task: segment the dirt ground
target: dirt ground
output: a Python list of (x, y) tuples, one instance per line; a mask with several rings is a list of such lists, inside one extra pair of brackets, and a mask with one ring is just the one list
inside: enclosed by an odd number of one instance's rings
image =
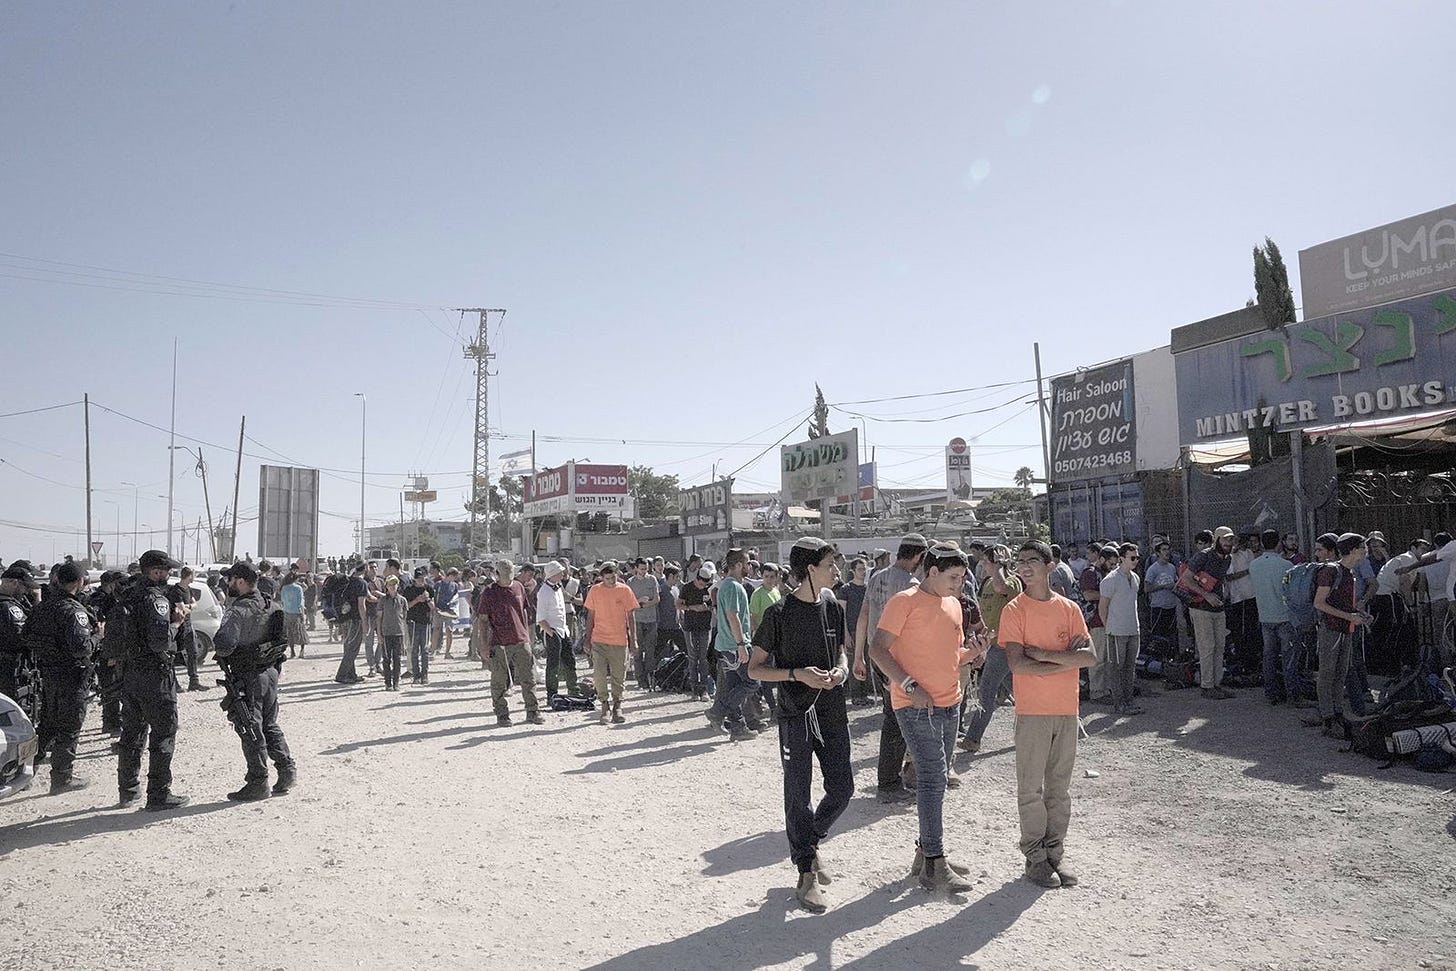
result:
[(1144, 716), (1115, 722), (1094, 708), (1079, 753), (1067, 860), (1083, 873), (1080, 888), (1044, 892), (1019, 879), (1009, 710), (997, 714), (981, 757), (959, 756), (967, 784), (946, 801), (947, 845), (979, 878), (965, 899), (935, 898), (905, 879), (916, 833), (914, 807), (881, 807), (872, 796), (878, 711), (854, 709), (856, 796), (822, 853), (835, 875), (829, 913), (815, 917), (795, 908), (782, 819), (781, 778), (772, 734), (738, 745), (708, 731), (698, 702), (630, 691), (626, 725), (603, 729), (585, 714), (548, 714), (547, 726), (494, 727), (484, 672), (463, 660), (437, 662), (432, 685), (385, 694), (376, 680), (346, 689), (329, 681), (340, 649), (328, 643), (286, 666), (280, 719), (301, 769), (292, 795), (240, 806), (222, 798), (243, 776), (239, 746), (217, 705), (221, 690), (182, 695), (174, 786), (194, 802), (171, 815), (116, 808), (115, 763), (90, 711), (79, 768), (93, 787), (53, 798), (35, 789), (0, 804), (0, 913), (6, 916), (0, 968), (381, 968), (452, 967), (743, 968), (1456, 968), (1456, 775), (1428, 775), (1347, 754), (1250, 690), (1225, 703), (1151, 688)]

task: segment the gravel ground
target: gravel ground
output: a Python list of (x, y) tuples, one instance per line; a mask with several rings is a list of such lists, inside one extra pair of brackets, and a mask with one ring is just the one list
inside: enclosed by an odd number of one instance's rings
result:
[(301, 769), (295, 793), (256, 804), (230, 805), (222, 794), (240, 784), (243, 766), (236, 738), (217, 706), (221, 690), (182, 695), (175, 783), (194, 803), (170, 815), (115, 807), (115, 764), (91, 710), (78, 768), (93, 787), (53, 798), (36, 789), (0, 803), (0, 905), (11, 940), (0, 951), (1, 968), (414, 968), (418, 967), (781, 968), (1456, 968), (1456, 777), (1379, 766), (1300, 726), (1293, 710), (1267, 708), (1254, 690), (1222, 703), (1151, 687), (1144, 716), (1116, 721), (1093, 708), (1079, 754), (1067, 861), (1082, 872), (1082, 887), (1045, 892), (1019, 880), (1009, 711), (997, 714), (980, 757), (959, 756), (967, 784), (946, 801), (947, 847), (972, 866), (977, 888), (962, 899), (935, 898), (905, 879), (916, 833), (914, 807), (884, 808), (872, 798), (878, 711), (852, 710), (857, 794), (823, 853), (835, 876), (827, 915), (809, 916), (794, 906), (773, 734), (740, 745), (709, 732), (696, 702), (629, 691), (626, 725), (602, 728), (584, 714), (548, 714), (548, 725), (495, 728), (483, 671), (464, 660), (438, 661), (431, 685), (384, 694), (377, 680), (346, 689), (329, 681), (340, 650), (326, 643), (286, 666), (280, 719)]

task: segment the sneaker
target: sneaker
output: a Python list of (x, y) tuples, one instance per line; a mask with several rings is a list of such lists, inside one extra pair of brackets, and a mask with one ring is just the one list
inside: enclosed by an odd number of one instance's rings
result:
[(827, 909), (827, 903), (820, 888), (816, 875), (812, 872), (800, 873), (795, 894), (796, 898), (805, 909), (816, 914), (824, 913)]
[(49, 791), (53, 795), (86, 788), (90, 783), (86, 780), (81, 778), (71, 777), (64, 779), (60, 779), (52, 778)]
[(183, 807), (190, 802), (189, 796), (168, 793), (167, 795), (155, 799), (149, 796), (144, 808), (147, 811), (166, 811)]
[(919, 881), (924, 888), (933, 892), (963, 893), (973, 889), (974, 885), (970, 880), (951, 869), (946, 858), (941, 856), (938, 857), (926, 857), (920, 872)]
[(973, 739), (966, 735), (957, 743), (957, 747), (962, 751), (973, 754), (978, 753), (980, 746), (980, 741)]
[(270, 794), (270, 790), (265, 778), (260, 780), (248, 780), (241, 789), (227, 794), (227, 799), (232, 801), (245, 802), (258, 801), (268, 798)]
[(748, 729), (756, 733), (763, 733), (768, 727), (766, 721), (756, 720), (747, 720), (745, 723)]
[(1025, 871), (1025, 879), (1039, 886), (1046, 888), (1058, 888), (1062, 886), (1062, 881), (1056, 870), (1046, 859), (1035, 863), (1028, 862)]
[(542, 715), (538, 712), (532, 712), (527, 715), (526, 721), (531, 724), (539, 725), (543, 725), (547, 722)]
[(1061, 860), (1053, 861), (1048, 861), (1056, 873), (1060, 881), (1061, 887), (1076, 887), (1079, 883), (1079, 878), (1075, 871), (1071, 869)]
[(729, 733), (730, 740), (736, 742), (752, 740), (758, 738), (758, 732), (752, 730), (746, 725), (732, 727)]
[(508, 715), (502, 715), (496, 717), (496, 723), (498, 727), (507, 727), (513, 724), (511, 717)]

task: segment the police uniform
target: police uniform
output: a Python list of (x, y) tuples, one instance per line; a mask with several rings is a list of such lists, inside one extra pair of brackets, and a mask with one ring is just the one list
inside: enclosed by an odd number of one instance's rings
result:
[(150, 550), (140, 557), (142, 574), (124, 596), (117, 618), (126, 622), (122, 673), (123, 713), (122, 733), (118, 746), (118, 783), (122, 805), (138, 798), (142, 750), (149, 733), (147, 810), (173, 809), (186, 804), (188, 797), (171, 794), (171, 766), (177, 728), (177, 685), (172, 671), (174, 643), (166, 580), (153, 584), (147, 578), (147, 571), (156, 567), (175, 568), (179, 565), (162, 551)]
[[(34, 602), (25, 593), (2, 593), (0, 597), (0, 692), (18, 703), (23, 702), (19, 695), (27, 653), (23, 642), (23, 631)], [(15, 581), (33, 589), (36, 585), (29, 562), (21, 560), (12, 563), (3, 573), (3, 579)]]
[[(234, 801), (252, 801), (268, 797), (268, 759), (272, 760), (279, 776), (271, 791), (273, 795), (285, 795), (295, 783), (296, 769), (283, 732), (277, 721), (279, 676), (287, 648), (282, 613), (269, 598), (256, 590), (230, 597), (214, 640), (216, 657), (226, 674), (227, 695), (221, 703), (240, 738), (247, 767), (243, 789), (227, 794)], [(258, 574), (250, 564), (240, 563), (223, 572), (223, 577), (257, 583)]]
[(25, 640), (32, 657), (42, 672), (42, 701), (39, 731), (39, 752), (51, 754), (51, 791), (85, 785), (72, 775), (79, 737), (84, 722), (93, 653), (97, 645), (97, 622), (89, 608), (65, 588), (83, 578), (84, 574), (74, 562), (61, 565), (49, 597), (34, 610), (26, 625)]
[[(117, 666), (109, 661), (104, 660), (97, 666), (96, 673), (102, 712), (102, 731), (114, 737), (119, 736), (121, 729), (121, 709), (120, 672)], [(91, 594), (89, 605), (94, 616), (103, 623), (108, 617), (120, 598), (118, 591), (125, 575), (115, 571), (106, 571), (101, 578), (101, 586)]]

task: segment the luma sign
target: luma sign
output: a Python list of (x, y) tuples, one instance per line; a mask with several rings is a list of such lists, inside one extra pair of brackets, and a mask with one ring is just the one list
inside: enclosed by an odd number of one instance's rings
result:
[(1181, 440), (1188, 443), (1238, 437), (1253, 429), (1290, 429), (1392, 417), (1456, 406), (1456, 289), (1368, 309), (1310, 321), (1175, 353)]
[(1456, 287), (1456, 204), (1307, 249), (1299, 253), (1303, 314), (1307, 320), (1404, 299), (1408, 297)]

